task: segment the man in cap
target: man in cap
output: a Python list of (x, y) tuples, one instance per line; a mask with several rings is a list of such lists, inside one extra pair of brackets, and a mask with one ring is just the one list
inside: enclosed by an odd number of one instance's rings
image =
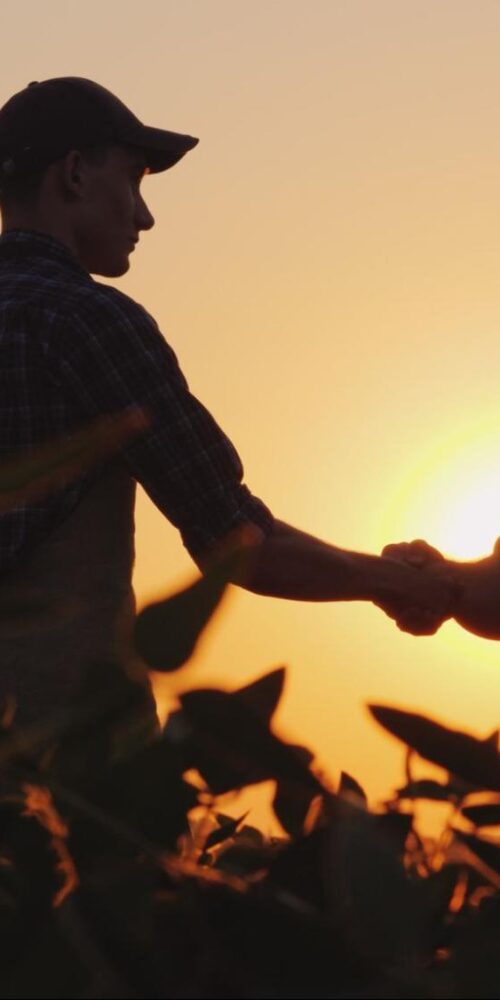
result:
[[(239, 526), (251, 527), (256, 548), (253, 572), (243, 585), (257, 593), (304, 601), (371, 600), (396, 619), (418, 607), (421, 616), (416, 630), (429, 634), (454, 612), (455, 588), (437, 566), (421, 572), (402, 562), (340, 550), (275, 519), (265, 504), (243, 484), (243, 469), (236, 450), (206, 409), (190, 392), (175, 355), (152, 318), (140, 305), (113, 287), (90, 276), (116, 277), (125, 273), (140, 233), (155, 223), (139, 188), (144, 175), (168, 170), (198, 143), (196, 138), (146, 126), (109, 91), (88, 79), (69, 77), (33, 83), (11, 98), (0, 111), (0, 204), (3, 226), (0, 242), (0, 459), (5, 459), (72, 432), (93, 418), (141, 406), (149, 415), (149, 425), (126, 446), (118, 458), (37, 502), (25, 502), (0, 516), (0, 692), (17, 695), (19, 722), (39, 718), (70, 697), (87, 662), (104, 658), (131, 658), (129, 639), (134, 607), (132, 588), (134, 488), (137, 480), (178, 531), (195, 562), (203, 568)], [(43, 592), (54, 611), (41, 624), (36, 612), (36, 596)], [(7, 610), (14, 597), (27, 608), (21, 625)], [(69, 594), (73, 598), (72, 613), (59, 614)]]

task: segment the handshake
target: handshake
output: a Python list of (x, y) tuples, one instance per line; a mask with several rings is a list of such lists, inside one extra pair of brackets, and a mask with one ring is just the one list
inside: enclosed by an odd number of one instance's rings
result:
[(264, 537), (257, 527), (243, 541), (248, 558), (231, 580), (255, 593), (295, 600), (318, 601), (370, 601), (379, 607), (396, 622), (400, 630), (416, 635), (433, 635), (444, 622), (452, 618), (469, 631), (486, 638), (500, 639), (500, 539), (491, 555), (477, 562), (461, 563), (446, 559), (438, 550), (422, 540), (385, 546), (381, 556), (340, 549), (277, 520), (272, 533)]
[(383, 549), (382, 558), (398, 565), (402, 572), (400, 592), (393, 598), (374, 600), (393, 619), (401, 630), (416, 635), (433, 635), (447, 619), (454, 618), (461, 626), (479, 636), (492, 639), (500, 639), (500, 538), (491, 556), (476, 562), (462, 563), (445, 559), (439, 551), (422, 540), (389, 545)]

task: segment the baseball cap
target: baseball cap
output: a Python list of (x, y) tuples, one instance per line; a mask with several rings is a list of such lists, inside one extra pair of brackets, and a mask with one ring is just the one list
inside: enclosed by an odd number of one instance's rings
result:
[(155, 173), (169, 169), (200, 141), (191, 136), (144, 125), (113, 93), (93, 81), (79, 77), (59, 77), (40, 82), (35, 81), (9, 99), (0, 110), (0, 181), (26, 176), (47, 166), (71, 150), (108, 143), (126, 144), (137, 147), (144, 153), (149, 171)]

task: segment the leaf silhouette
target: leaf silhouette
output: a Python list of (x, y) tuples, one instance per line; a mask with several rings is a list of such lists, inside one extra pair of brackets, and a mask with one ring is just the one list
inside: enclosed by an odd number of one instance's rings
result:
[[(429, 960), (435, 950), (442, 919), (446, 916), (448, 905), (456, 883), (457, 870), (445, 869), (428, 878), (416, 880), (408, 876), (403, 859), (405, 840), (411, 828), (412, 817), (396, 813), (377, 815), (338, 798), (332, 802), (330, 836), (330, 867), (327, 888), (332, 915), (338, 932), (350, 946), (354, 945), (361, 955), (369, 956), (385, 965), (388, 961), (395, 971), (405, 976), (405, 969), (418, 967), (415, 963)], [(398, 990), (396, 996), (404, 995)]]
[(193, 736), (189, 743), (190, 763), (198, 769), (214, 793), (218, 794), (247, 785), (275, 778), (285, 783), (304, 785), (317, 793), (322, 791), (322, 787), (309, 769), (303, 758), (296, 748), (283, 742), (271, 733), (267, 725), (241, 698), (237, 692), (231, 694), (214, 689), (202, 689), (188, 692), (180, 697), (182, 708), (193, 729)]
[(325, 910), (327, 905), (326, 886), (329, 841), (330, 837), (328, 828), (324, 826), (315, 830), (307, 836), (299, 837), (277, 852), (270, 866), (268, 880), (271, 884), (309, 903), (321, 911)]
[(210, 833), (205, 840), (204, 852), (217, 845), (234, 836), (248, 814), (246, 811), (241, 817), (234, 819), (228, 818), (217, 828)]
[(275, 795), (272, 803), (274, 811), (284, 830), (292, 837), (300, 837), (304, 831), (304, 824), (312, 801), (317, 795), (317, 789), (300, 784), (295, 782), (291, 784), (288, 782), (278, 781)]
[(484, 743), (491, 744), (494, 748), (498, 750), (499, 744), (500, 735), (500, 731), (497, 727), (497, 729), (493, 730), (491, 734), (485, 738)]
[(367, 805), (367, 797), (365, 791), (357, 781), (351, 775), (344, 771), (341, 772), (338, 794), (342, 797), (351, 797), (358, 801), (365, 806)]
[(194, 584), (166, 599), (149, 605), (137, 616), (134, 634), (135, 646), (140, 655), (151, 669), (162, 672), (175, 671), (185, 663), (193, 653), (200, 636), (219, 604), (229, 583), (245, 561), (245, 549), (235, 547), (211, 567)]
[(94, 785), (97, 802), (112, 816), (117, 818), (158, 846), (173, 848), (179, 835), (187, 826), (186, 813), (196, 805), (198, 797), (195, 789), (182, 779), (176, 759), (169, 746), (160, 738), (135, 755), (117, 764)]
[(370, 705), (369, 708), (376, 720), (390, 732), (413, 748), (423, 757), (445, 768), (452, 773), (482, 788), (500, 791), (500, 755), (491, 738), (481, 741), (467, 734), (447, 728), (420, 715), (384, 706)]
[(69, 821), (69, 845), (79, 871), (87, 868), (97, 858), (134, 858), (142, 851), (155, 852), (174, 848), (179, 834), (187, 830), (186, 813), (196, 805), (198, 800), (197, 790), (183, 780), (178, 761), (170, 746), (160, 738), (114, 764), (109, 763), (74, 776), (71, 785), (61, 782), (59, 775), (49, 772), (48, 780), (57, 804)]
[(397, 857), (402, 861), (405, 851), (407, 838), (413, 826), (413, 818), (411, 814), (407, 814), (396, 812), (388, 812), (372, 816), (376, 830), (382, 834), (390, 842)]
[(223, 851), (216, 860), (215, 864), (217, 868), (229, 874), (243, 875), (250, 875), (256, 872), (266, 870), (276, 854), (278, 850), (276, 846), (263, 843), (259, 846), (242, 842), (238, 836), (233, 844)]
[(479, 838), (471, 834), (467, 834), (454, 829), (454, 835), (485, 863), (492, 870), (500, 874), (500, 844), (494, 843)]
[(269, 723), (277, 707), (283, 691), (286, 669), (282, 667), (276, 669), (253, 682), (233, 692), (233, 696), (258, 715), (264, 722)]
[(266, 843), (264, 836), (260, 829), (251, 825), (245, 824), (239, 830), (237, 840), (238, 844), (248, 847), (263, 847)]
[(443, 920), (447, 920), (449, 907), (455, 890), (463, 870), (461, 866), (447, 864), (441, 869), (425, 878), (418, 880), (415, 884), (417, 903), (421, 916), (422, 924), (422, 936), (428, 947), (433, 950), (442, 931)]
[(307, 767), (312, 763), (315, 757), (315, 754), (307, 748), (301, 745), (295, 744), (286, 744), (295, 754), (303, 764)]
[(333, 919), (337, 930), (363, 954), (378, 960), (396, 962), (399, 955), (417, 955), (422, 946), (422, 921), (414, 886), (406, 875), (394, 839), (376, 822), (379, 818), (341, 799), (337, 799), (333, 805), (330, 833), (330, 862), (327, 883), (327, 890)]
[(253, 826), (245, 825), (238, 830), (233, 843), (228, 845), (217, 857), (215, 863), (217, 868), (229, 873), (248, 875), (259, 870), (268, 869), (271, 862), (275, 857), (279, 850), (283, 849), (285, 841), (278, 841), (274, 838), (268, 842), (260, 830)]
[(493, 803), (489, 804), (482, 804), (474, 806), (464, 807), (461, 809), (462, 814), (476, 826), (480, 827), (487, 826), (495, 826), (500, 825), (500, 803)]
[(421, 779), (412, 782), (397, 790), (396, 793), (397, 800), (408, 800), (423, 799), (437, 801), (449, 801), (457, 797), (457, 792), (454, 784), (445, 784), (429, 779)]
[(8, 461), (0, 469), (0, 511), (4, 512), (24, 503), (31, 503), (65, 487), (68, 483), (78, 478), (91, 467), (119, 451), (132, 437), (141, 432), (147, 427), (149, 419), (144, 410), (134, 407), (119, 413), (98, 418), (68, 437), (43, 445), (27, 454)]

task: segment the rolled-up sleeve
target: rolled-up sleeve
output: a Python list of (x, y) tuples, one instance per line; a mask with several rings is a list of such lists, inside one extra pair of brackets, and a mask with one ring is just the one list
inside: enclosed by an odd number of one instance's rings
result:
[(206, 551), (239, 525), (254, 523), (267, 535), (272, 531), (274, 520), (270, 509), (243, 484), (243, 467), (236, 449), (206, 408), (190, 391), (174, 352), (165, 340), (152, 317), (138, 304), (114, 288), (96, 283), (75, 305), (73, 313), (60, 318), (54, 328), (50, 352), (52, 369), (77, 416), (83, 419), (116, 412), (134, 405), (146, 408), (150, 418), (150, 426), (124, 449), (123, 456), (133, 476), (143, 487), (157, 507), (179, 530), (186, 548), (194, 557)]

